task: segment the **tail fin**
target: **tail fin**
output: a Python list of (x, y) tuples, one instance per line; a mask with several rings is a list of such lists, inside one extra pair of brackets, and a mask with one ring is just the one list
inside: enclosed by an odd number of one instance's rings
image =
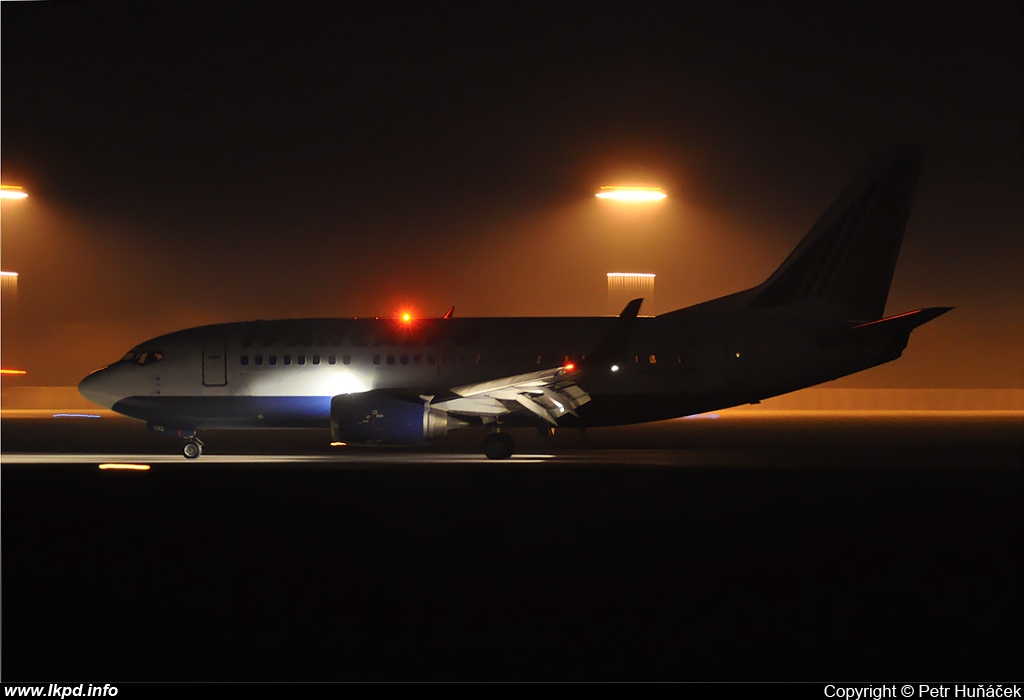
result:
[(750, 306), (760, 308), (809, 303), (827, 308), (832, 312), (844, 314), (848, 319), (869, 320), (882, 318), (924, 154), (924, 147), (915, 145), (898, 147), (876, 156), (834, 202), (777, 270), (757, 288)]

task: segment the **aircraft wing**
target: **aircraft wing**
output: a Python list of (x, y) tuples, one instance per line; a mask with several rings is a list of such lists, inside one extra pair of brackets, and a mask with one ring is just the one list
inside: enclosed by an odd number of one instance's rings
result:
[(511, 376), (450, 389), (454, 397), (435, 402), (431, 405), (455, 415), (474, 416), (486, 419), (526, 410), (554, 426), (558, 425), (558, 418), (568, 413), (575, 415), (575, 409), (591, 400), (590, 396), (576, 384), (574, 366), (565, 366), (524, 374)]
[[(576, 415), (575, 410), (592, 399), (577, 382), (581, 369), (572, 363), (559, 367), (452, 388), (452, 395), (430, 404), (451, 414), (495, 420), (500, 416), (526, 410), (554, 426), (558, 426), (558, 419), (567, 414)], [(639, 298), (629, 302), (586, 361), (584, 368), (613, 363), (621, 354), (630, 335), (643, 300)]]

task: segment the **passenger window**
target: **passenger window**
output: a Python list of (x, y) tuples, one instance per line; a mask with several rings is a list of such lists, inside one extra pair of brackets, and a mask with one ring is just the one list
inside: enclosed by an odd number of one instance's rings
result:
[(263, 364), (263, 356), (261, 355), (255, 355), (254, 360), (254, 364), (258, 366)]
[(240, 365), (245, 366), (249, 365), (249, 359), (248, 355), (243, 355), (241, 356), (240, 357)]
[(404, 354), (400, 356), (400, 361), (402, 365), (407, 365), (409, 361), (409, 356)]
[(135, 353), (133, 352), (128, 352), (121, 358), (120, 362), (126, 362), (133, 361), (135, 358)]
[(395, 357), (396, 356), (388, 354), (390, 355), (387, 355), (387, 364), (390, 365), (394, 365), (395, 363)]
[(344, 355), (342, 359), (344, 365), (349, 365), (351, 361), (351, 356), (349, 355)]
[(143, 352), (138, 355), (136, 360), (137, 364), (142, 365), (146, 364), (146, 360), (149, 353)]
[(268, 361), (269, 365), (276, 365), (277, 363), (277, 356), (275, 355), (270, 355)]
[(655, 354), (651, 354), (648, 356), (648, 360), (649, 364), (655, 364), (657, 363), (657, 359)]
[(329, 355), (328, 358), (328, 364), (331, 365), (335, 365), (336, 363), (336, 356), (334, 355)]
[(416, 354), (414, 355), (413, 356), (413, 363), (417, 365), (421, 364), (421, 356), (420, 354)]
[(373, 364), (378, 365), (382, 364), (381, 363), (381, 356), (379, 355), (374, 355), (373, 358)]
[(537, 354), (539, 355), (536, 356), (536, 364), (539, 365), (541, 364), (542, 360), (542, 355)]
[(434, 365), (436, 364), (436, 360), (434, 355), (429, 353), (426, 357), (426, 361), (428, 365)]
[(291, 363), (291, 356), (287, 354), (283, 356), (283, 364), (286, 365), (290, 365)]
[(299, 355), (297, 358), (297, 364), (300, 365), (304, 365), (306, 360), (306, 356), (304, 355)]
[(313, 355), (312, 358), (312, 364), (315, 365), (319, 365), (320, 363), (320, 356), (318, 355)]

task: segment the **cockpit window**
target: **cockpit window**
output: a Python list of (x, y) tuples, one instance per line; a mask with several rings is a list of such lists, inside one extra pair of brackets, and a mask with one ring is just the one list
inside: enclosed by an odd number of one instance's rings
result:
[(127, 363), (134, 363), (143, 366), (157, 362), (163, 359), (163, 353), (159, 351), (145, 351), (139, 352), (131, 351), (121, 358), (120, 362)]

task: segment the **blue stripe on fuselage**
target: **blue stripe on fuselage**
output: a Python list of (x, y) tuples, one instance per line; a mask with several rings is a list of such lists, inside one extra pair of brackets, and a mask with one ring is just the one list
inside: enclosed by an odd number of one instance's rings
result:
[(162, 396), (135, 396), (122, 399), (113, 405), (112, 410), (127, 416), (154, 424), (177, 428), (310, 428), (329, 427), (331, 396), (301, 397), (184, 397)]

